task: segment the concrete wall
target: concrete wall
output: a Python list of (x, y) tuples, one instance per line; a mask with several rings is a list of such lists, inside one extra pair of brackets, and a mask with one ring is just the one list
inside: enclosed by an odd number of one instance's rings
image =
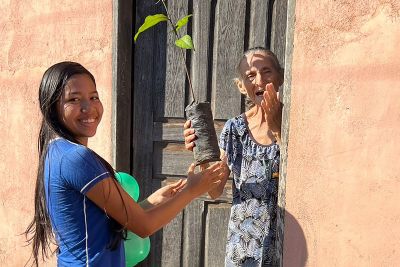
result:
[[(19, 0), (10, 1), (2, 0), (0, 12), (0, 85), (0, 138), (1, 142), (0, 155), (0, 261), (0, 266), (23, 266), (30, 256), (30, 247), (24, 247), (24, 236), (20, 235), (33, 217), (33, 204), (37, 162), (37, 148), (36, 143), (40, 120), (40, 113), (38, 107), (38, 87), (44, 71), (53, 64), (65, 60), (77, 61), (90, 70), (95, 76), (105, 112), (96, 137), (88, 144), (107, 159), (111, 160), (111, 75), (112, 70), (111, 66), (112, 54), (111, 50), (112, 36), (112, 0), (63, 1), (37, 0), (33, 1)], [(49, 265), (54, 266), (54, 260)]]
[(290, 130), (289, 136), (286, 197), (287, 221), (285, 229), (284, 266), (398, 266), (400, 259), (400, 210), (398, 206), (400, 202), (400, 165), (398, 161), (400, 153), (400, 2), (396, 0), (388, 1), (296, 0), (291, 92)]

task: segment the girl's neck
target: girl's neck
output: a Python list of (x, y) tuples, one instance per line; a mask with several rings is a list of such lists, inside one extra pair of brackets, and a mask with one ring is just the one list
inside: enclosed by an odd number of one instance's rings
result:
[[(88, 143), (88, 139), (87, 137), (77, 138), (75, 136), (75, 141), (79, 142), (77, 143), (79, 144), (87, 147)], [(58, 134), (57, 136), (54, 136), (56, 137), (52, 139), (55, 140), (60, 138), (62, 138), (64, 137), (60, 137)], [(65, 138), (64, 138), (64, 139), (69, 140)]]
[(88, 145), (88, 138), (77, 138), (77, 140), (81, 145), (86, 146)]

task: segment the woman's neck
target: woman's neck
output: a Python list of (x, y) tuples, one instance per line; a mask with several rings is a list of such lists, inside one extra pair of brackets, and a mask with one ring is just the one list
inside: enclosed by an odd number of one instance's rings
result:
[(266, 145), (277, 142), (280, 143), (280, 125), (278, 126), (275, 119), (267, 116), (261, 107), (256, 105), (249, 110), (245, 113), (249, 131), (255, 140), (262, 145)]

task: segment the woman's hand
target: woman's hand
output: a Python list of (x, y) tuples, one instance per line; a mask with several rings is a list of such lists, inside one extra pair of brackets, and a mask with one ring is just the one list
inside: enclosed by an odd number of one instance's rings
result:
[(282, 104), (279, 100), (279, 94), (272, 83), (268, 83), (266, 86), (266, 89), (263, 95), (264, 98), (261, 103), (262, 108), (263, 108), (266, 119), (271, 130), (278, 133), (280, 137), (280, 135), (282, 116)]
[(216, 162), (198, 173), (194, 173), (195, 167), (195, 163), (191, 164), (188, 171), (188, 175), (186, 189), (190, 191), (195, 197), (197, 197), (211, 190), (220, 184), (222, 179), (223, 179), (226, 172), (225, 163), (221, 162)]
[(184, 125), (184, 134), (185, 144), (185, 148), (190, 151), (193, 151), (193, 147), (195, 146), (194, 140), (195, 142), (196, 138), (195, 132), (193, 128), (189, 128), (191, 127), (191, 121), (189, 120), (187, 120)]
[(162, 187), (149, 196), (146, 200), (140, 203), (141, 204), (142, 208), (147, 209), (158, 205), (163, 203), (167, 201), (171, 198), (177, 193), (181, 191), (185, 186), (187, 181), (186, 179), (181, 179), (176, 182)]

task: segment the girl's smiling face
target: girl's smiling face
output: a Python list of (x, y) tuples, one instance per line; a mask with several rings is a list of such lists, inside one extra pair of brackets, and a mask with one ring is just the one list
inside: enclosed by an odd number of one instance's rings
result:
[(98, 94), (94, 81), (86, 74), (79, 74), (71, 77), (67, 83), (58, 102), (58, 116), (59, 120), (82, 145), (87, 145), (88, 138), (94, 136), (103, 114), (103, 107)]
[(261, 101), (263, 100), (263, 93), (266, 89), (266, 85), (269, 83), (272, 83), (278, 92), (279, 86), (283, 84), (283, 79), (271, 57), (266, 52), (262, 51), (254, 51), (243, 58), (239, 65), (239, 71), (241, 75), (241, 80), (238, 84), (239, 89), (241, 93), (245, 94), (257, 105), (261, 105)]

